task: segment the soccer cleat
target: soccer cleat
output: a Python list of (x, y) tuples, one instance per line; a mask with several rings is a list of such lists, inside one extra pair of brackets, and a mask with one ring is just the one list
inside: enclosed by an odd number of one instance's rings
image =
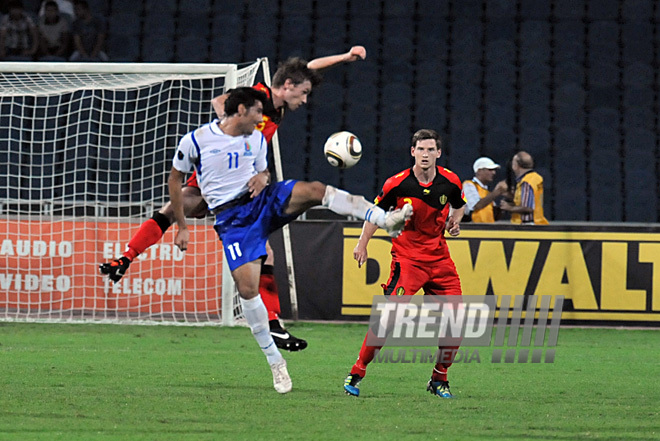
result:
[(288, 373), (286, 360), (282, 359), (280, 362), (270, 365), (273, 376), (273, 384), (275, 389), (278, 393), (283, 394), (290, 392), (292, 389), (292, 381)]
[(108, 275), (109, 279), (116, 283), (123, 277), (129, 266), (131, 262), (128, 258), (122, 257), (108, 263), (104, 263), (99, 265), (99, 270), (101, 274)]
[(349, 374), (345, 380), (344, 386), (344, 390), (347, 395), (355, 396), (359, 396), (359, 386), (361, 381), (363, 377), (358, 374)]
[(427, 391), (428, 391), (437, 396), (443, 398), (453, 398), (453, 395), (451, 393), (448, 381), (437, 381), (429, 380), (427, 387)]
[(384, 228), (390, 236), (395, 238), (399, 236), (402, 232), (405, 226), (405, 224), (411, 217), (413, 212), (413, 208), (411, 204), (407, 203), (402, 208), (386, 213), (384, 224), (385, 224)]
[(281, 349), (293, 352), (304, 350), (307, 346), (307, 342), (290, 334), (287, 330), (283, 328), (278, 319), (269, 320), (270, 333), (277, 347)]

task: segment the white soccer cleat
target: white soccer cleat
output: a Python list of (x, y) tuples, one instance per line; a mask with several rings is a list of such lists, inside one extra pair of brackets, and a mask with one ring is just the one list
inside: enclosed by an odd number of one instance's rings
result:
[(389, 235), (394, 238), (398, 237), (402, 232), (405, 226), (405, 224), (411, 217), (413, 212), (413, 208), (411, 204), (407, 203), (401, 208), (387, 213), (385, 217), (384, 228)]
[(270, 365), (273, 376), (273, 382), (275, 390), (279, 393), (284, 394), (290, 392), (292, 389), (292, 381), (288, 373), (286, 360), (282, 359), (280, 362)]

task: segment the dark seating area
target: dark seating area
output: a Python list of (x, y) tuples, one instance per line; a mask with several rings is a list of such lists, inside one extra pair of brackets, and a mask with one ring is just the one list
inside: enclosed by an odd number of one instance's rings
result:
[[(314, 91), (307, 109), (289, 115), (279, 134), (285, 156), (284, 173), (298, 179), (320, 179), (372, 197), (386, 177), (409, 164), (407, 153), (412, 133), (421, 127), (438, 129), (446, 144), (441, 162), (467, 180), (472, 176), (471, 164), (477, 156), (488, 155), (502, 165), (518, 150), (530, 151), (546, 180), (545, 211), (550, 220), (658, 222), (660, 140), (657, 114), (660, 109), (660, 90), (656, 73), (660, 57), (660, 25), (654, 0), (534, 0), (526, 1), (386, 0), (378, 2), (313, 2), (298, 0), (260, 1), (180, 0), (90, 0), (92, 9), (108, 18), (107, 50), (112, 61), (140, 62), (241, 63), (268, 56), (273, 73), (277, 61), (293, 55), (309, 59), (347, 50), (354, 43), (367, 47), (367, 60), (326, 71), (324, 83)], [(127, 188), (108, 187), (126, 199), (141, 200), (164, 197), (162, 189), (146, 188), (144, 177), (158, 168), (145, 163), (140, 176), (122, 176), (125, 158), (111, 149), (109, 155), (87, 156), (97, 168), (92, 179), (96, 182), (131, 182)], [(327, 166), (322, 152), (323, 142), (332, 132), (344, 129), (353, 131), (362, 140), (364, 156), (354, 170), (340, 172)], [(45, 155), (40, 164), (2, 163), (1, 177), (21, 175), (21, 167), (30, 167), (30, 175), (46, 172), (59, 155)], [(25, 196), (49, 197), (25, 182)], [(74, 186), (55, 191), (82, 195), (91, 190)], [(119, 171), (115, 171), (105, 162), (119, 160)], [(27, 8), (37, 9), (38, 2), (25, 2)], [(14, 152), (1, 152), (3, 159)]]

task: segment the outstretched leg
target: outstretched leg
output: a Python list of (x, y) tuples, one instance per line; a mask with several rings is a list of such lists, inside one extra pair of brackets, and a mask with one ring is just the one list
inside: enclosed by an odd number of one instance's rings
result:
[[(174, 220), (174, 215), (170, 203), (168, 203), (141, 225), (137, 231), (130, 239), (128, 245), (121, 258), (100, 265), (99, 269), (102, 274), (108, 275), (113, 282), (117, 282), (123, 277), (132, 261), (147, 249), (158, 242), (172, 224)], [(207, 206), (198, 187), (192, 186), (186, 186), (182, 190), (184, 205), (184, 212), (187, 217), (204, 217), (207, 212)]]
[(285, 212), (289, 214), (299, 214), (316, 205), (321, 205), (338, 214), (355, 217), (375, 224), (384, 229), (393, 237), (397, 237), (405, 226), (405, 222), (412, 216), (412, 206), (408, 203), (401, 208), (387, 213), (379, 207), (369, 202), (362, 196), (353, 195), (343, 190), (317, 182), (307, 182), (299, 181), (294, 186), (289, 203)]

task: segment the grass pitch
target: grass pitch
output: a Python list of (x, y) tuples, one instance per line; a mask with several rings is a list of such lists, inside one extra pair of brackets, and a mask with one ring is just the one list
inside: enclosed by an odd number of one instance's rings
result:
[(344, 396), (342, 382), (355, 359), (366, 330), (364, 325), (299, 324), (289, 328), (311, 344), (304, 352), (286, 354), (295, 389), (283, 397), (274, 391), (270, 371), (248, 329), (96, 325), (0, 324), (0, 440), (252, 440), (263, 439), (292, 440), (436, 440), (645, 440), (660, 439), (660, 400), (659, 375), (660, 330), (561, 329), (554, 364), (490, 364), (489, 348), (480, 348), (482, 363), (457, 364), (449, 371), (454, 400), (437, 399), (424, 390), (433, 365), (380, 363), (370, 366), (368, 377), (362, 382), (360, 398)]

